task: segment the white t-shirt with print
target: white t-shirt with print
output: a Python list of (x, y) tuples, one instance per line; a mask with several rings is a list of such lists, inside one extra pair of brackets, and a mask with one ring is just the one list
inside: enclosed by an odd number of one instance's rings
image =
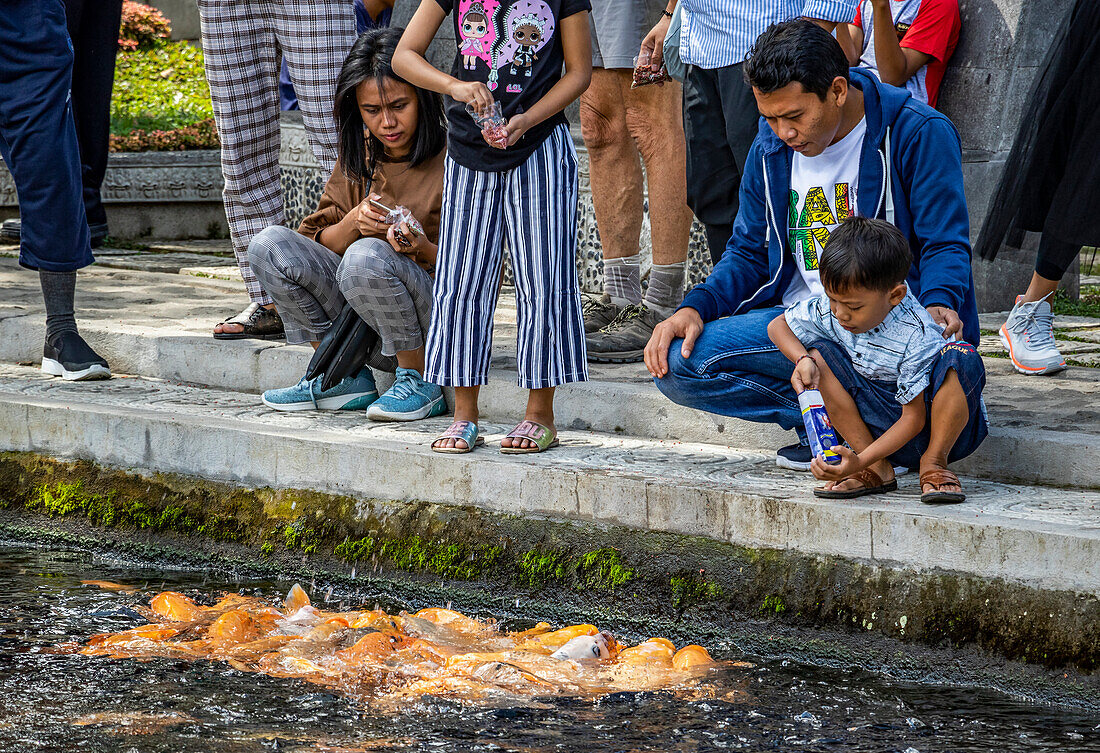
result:
[(866, 132), (866, 119), (862, 120), (841, 140), (829, 146), (819, 156), (807, 157), (797, 152), (793, 154), (788, 212), (788, 231), (789, 243), (799, 275), (793, 278), (782, 299), (783, 306), (788, 307), (803, 300), (823, 293), (818, 270), (821, 252), (831, 232), (844, 220), (856, 213), (856, 198), (861, 150)]

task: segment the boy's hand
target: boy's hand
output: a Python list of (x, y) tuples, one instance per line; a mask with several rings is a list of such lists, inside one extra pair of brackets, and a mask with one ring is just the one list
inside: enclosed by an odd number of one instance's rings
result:
[(456, 79), (451, 85), (447, 93), (455, 100), (472, 106), (482, 115), (488, 114), (494, 100), (493, 95), (485, 84), (481, 82), (464, 82)]
[(935, 322), (944, 328), (943, 335), (944, 339), (951, 339), (956, 334), (962, 332), (963, 326), (960, 318), (956, 312), (950, 308), (939, 306), (931, 306), (926, 309)]
[(819, 384), (820, 374), (817, 364), (813, 357), (808, 358), (801, 358), (795, 366), (790, 380), (796, 394), (808, 389), (817, 389)]
[(838, 481), (853, 475), (864, 469), (864, 465), (857, 453), (842, 445), (829, 448), (841, 457), (840, 463), (831, 464), (827, 463), (819, 456), (812, 459), (810, 469), (813, 474), (817, 479), (825, 481)]

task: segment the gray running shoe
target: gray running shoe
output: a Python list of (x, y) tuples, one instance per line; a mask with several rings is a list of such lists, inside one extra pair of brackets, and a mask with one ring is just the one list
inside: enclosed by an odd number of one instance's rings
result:
[(582, 313), (586, 335), (597, 332), (612, 322), (619, 314), (622, 308), (612, 302), (607, 294), (596, 295), (592, 294), (587, 294), (582, 297)]
[(1048, 296), (1038, 301), (1024, 303), (1019, 296), (1006, 322), (999, 330), (1000, 339), (1010, 357), (1014, 367), (1020, 374), (1039, 375), (1056, 373), (1066, 368), (1065, 359), (1057, 348), (1053, 331), (1054, 317)]
[(656, 325), (664, 320), (663, 316), (640, 303), (623, 308), (615, 320), (599, 331), (586, 336), (588, 360), (595, 362), (620, 363), (629, 363), (643, 360), (644, 349), (650, 338)]

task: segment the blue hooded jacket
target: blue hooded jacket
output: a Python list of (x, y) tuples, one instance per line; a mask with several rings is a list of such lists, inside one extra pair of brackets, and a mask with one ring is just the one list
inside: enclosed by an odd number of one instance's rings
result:
[[(969, 221), (963, 185), (960, 138), (949, 118), (914, 99), (906, 90), (881, 83), (866, 70), (850, 69), (851, 83), (863, 92), (867, 128), (860, 159), (857, 198), (857, 214), (889, 220), (908, 238), (914, 259), (907, 283), (923, 306), (942, 306), (954, 310), (963, 322), (963, 339), (977, 346), (980, 335), (970, 258)], [(739, 191), (740, 206), (725, 253), (704, 283), (689, 291), (681, 306), (695, 309), (705, 322), (754, 309), (781, 305), (783, 295), (798, 271), (788, 241), (787, 217), (793, 152), (761, 117), (758, 134), (749, 152)], [(884, 192), (884, 175), (889, 177), (891, 193)]]

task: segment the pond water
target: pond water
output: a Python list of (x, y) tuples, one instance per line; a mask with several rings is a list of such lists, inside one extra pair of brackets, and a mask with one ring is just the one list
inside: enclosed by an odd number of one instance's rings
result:
[[(292, 582), (234, 579), (218, 573), (189, 571), (107, 560), (85, 552), (48, 550), (0, 544), (0, 751), (373, 751), (521, 751), (525, 752), (775, 750), (923, 753), (938, 751), (1100, 751), (1100, 714), (1020, 702), (989, 690), (895, 683), (871, 674), (757, 659), (707, 646), (718, 659), (753, 661), (755, 667), (720, 667), (706, 680), (723, 700), (690, 698), (673, 692), (618, 693), (597, 699), (542, 698), (519, 706), (473, 707), (438, 698), (414, 701), (395, 713), (383, 713), (358, 700), (333, 693), (303, 681), (242, 672), (222, 663), (173, 659), (121, 660), (49, 652), (54, 646), (145, 623), (133, 609), (158, 591), (170, 589), (198, 596), (230, 591), (279, 599)], [(371, 596), (369, 584), (357, 594), (392, 612), (426, 606), (394, 599), (392, 587)], [(115, 592), (81, 584), (82, 580), (116, 581), (139, 587), (136, 593)], [(530, 614), (501, 621), (508, 629), (524, 629), (545, 615)], [(649, 636), (623, 636), (636, 641)]]

